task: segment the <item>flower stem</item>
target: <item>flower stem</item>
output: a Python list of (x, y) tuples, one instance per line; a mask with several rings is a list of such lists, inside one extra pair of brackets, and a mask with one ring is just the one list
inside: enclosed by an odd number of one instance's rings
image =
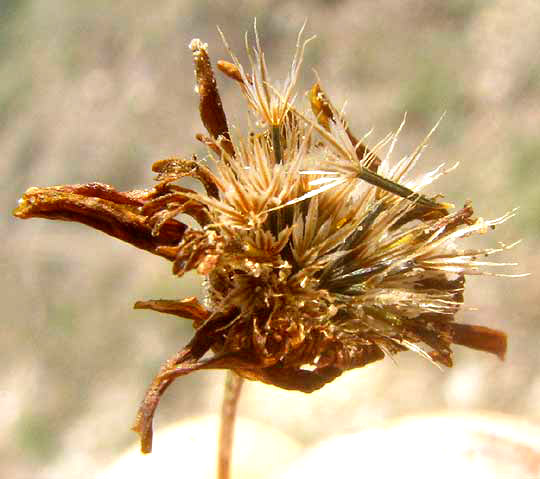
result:
[(219, 436), (217, 466), (217, 479), (230, 479), (230, 469), (234, 436), (234, 429), (238, 402), (240, 395), (242, 386), (244, 379), (232, 371), (228, 369), (225, 384), (224, 395), (222, 404), (220, 429)]

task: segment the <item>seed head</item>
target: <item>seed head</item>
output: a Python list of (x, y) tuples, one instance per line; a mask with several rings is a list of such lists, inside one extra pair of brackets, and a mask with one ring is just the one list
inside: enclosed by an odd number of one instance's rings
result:
[[(82, 222), (172, 261), (175, 276), (196, 269), (205, 279), (206, 296), (203, 305), (197, 299), (137, 301), (135, 308), (156, 310), (193, 320), (195, 335), (188, 345), (163, 365), (141, 405), (134, 428), (141, 436), (143, 453), (151, 450), (153, 414), (162, 394), (175, 378), (200, 369), (231, 369), (242, 377), (289, 389), (312, 392), (345, 372), (409, 349), (437, 364), (452, 366), (452, 343), (497, 354), (502, 360), (506, 350), (505, 334), (485, 327), (454, 323), (454, 318), (461, 305), (466, 274), (487, 274), (480, 268), (499, 265), (484, 258), (513, 245), (487, 249), (463, 249), (461, 240), (476, 233), (483, 233), (510, 218), (511, 213), (490, 221), (475, 217), (470, 202), (459, 209), (421, 192), (449, 169), (440, 168), (416, 177), (410, 175), (426, 144), (427, 139), (411, 154), (394, 163), (390, 157), (401, 127), (370, 149), (350, 131), (342, 113), (333, 106), (318, 82), (309, 92), (312, 114), (294, 107), (295, 89), (305, 45), (301, 28), (289, 76), (281, 85), (271, 83), (258, 34), (248, 73), (233, 54), (233, 63), (218, 62), (219, 69), (239, 83), (255, 127), (245, 136), (229, 129), (205, 44), (196, 39), (189, 44), (193, 52), (202, 120), (209, 134), (196, 137), (207, 145), (213, 168), (207, 168), (197, 158), (164, 160), (154, 164), (158, 182), (151, 190), (118, 192), (108, 185), (96, 183), (27, 190), (14, 215), (24, 218), (36, 216)], [(184, 177), (196, 178), (205, 186), (202, 193), (177, 185)], [(175, 218), (180, 214), (192, 215), (200, 227), (191, 229)]]

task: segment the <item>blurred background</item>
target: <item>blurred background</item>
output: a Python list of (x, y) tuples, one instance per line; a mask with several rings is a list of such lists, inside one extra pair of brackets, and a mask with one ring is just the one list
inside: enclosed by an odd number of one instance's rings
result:
[[(492, 356), (456, 347), (454, 368), (442, 371), (410, 353), (348, 373), (311, 396), (248, 382), (240, 405), (241, 415), (271, 425), (306, 445), (406, 414), (451, 410), (507, 412), (535, 422), (540, 420), (539, 280), (540, 186), (540, 3), (536, 1), (482, 0), (424, 1), (420, 0), (216, 1), (129, 0), (82, 2), (63, 0), (0, 0), (0, 198), (3, 205), (0, 292), (3, 305), (0, 382), (0, 476), (15, 478), (90, 477), (137, 439), (130, 430), (139, 402), (160, 364), (188, 341), (192, 331), (189, 322), (131, 308), (138, 299), (177, 298), (200, 294), (200, 276), (172, 277), (170, 263), (77, 224), (14, 220), (10, 213), (27, 187), (99, 181), (123, 190), (152, 186), (151, 163), (164, 157), (207, 153), (193, 138), (201, 131), (189, 41), (196, 36), (208, 43), (212, 60), (229, 59), (215, 27), (219, 24), (236, 53), (245, 61), (244, 36), (256, 19), (272, 77), (277, 80), (287, 73), (299, 27), (307, 19), (307, 33), (318, 37), (308, 45), (299, 92), (309, 89), (317, 73), (336, 106), (347, 102), (347, 116), (357, 137), (371, 129), (370, 144), (398, 127), (406, 111), (408, 120), (394, 153), (397, 158), (412, 151), (445, 111), (446, 115), (416, 170), (422, 172), (460, 160), (460, 167), (430, 189), (458, 205), (471, 198), (478, 216), (493, 218), (519, 206), (518, 216), (474, 243), (486, 246), (523, 239), (523, 243), (496, 260), (520, 262), (506, 273), (533, 272), (525, 279), (469, 278), (464, 309), (457, 320), (503, 329), (509, 334), (509, 351), (504, 364)], [(220, 409), (224, 373), (198, 372), (176, 382), (167, 392), (157, 413), (156, 426)], [(230, 123), (245, 125), (245, 105), (236, 84), (218, 74), (217, 78)], [(307, 106), (306, 96), (299, 94), (296, 103)]]

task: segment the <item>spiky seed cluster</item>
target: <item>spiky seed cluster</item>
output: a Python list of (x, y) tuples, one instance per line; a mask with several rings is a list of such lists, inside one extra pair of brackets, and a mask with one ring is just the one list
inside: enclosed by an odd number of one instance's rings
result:
[[(455, 343), (505, 356), (506, 335), (484, 327), (454, 323), (454, 317), (463, 301), (464, 277), (468, 274), (482, 274), (480, 267), (496, 264), (479, 259), (508, 247), (481, 250), (459, 249), (459, 239), (485, 231), (505, 221), (510, 215), (488, 221), (474, 217), (470, 203), (453, 212), (451, 206), (419, 192), (445, 172), (442, 168), (416, 178), (408, 177), (425, 144), (396, 163), (389, 161), (399, 130), (370, 149), (353, 135), (340, 112), (335, 109), (317, 82), (309, 93), (313, 116), (294, 107), (294, 86), (298, 76), (305, 44), (300, 33), (291, 71), (282, 87), (271, 84), (258, 35), (248, 74), (233, 55), (234, 63), (218, 62), (219, 70), (239, 82), (257, 129), (246, 136), (230, 134), (205, 44), (196, 39), (192, 41), (202, 121), (211, 136), (197, 135), (208, 146), (216, 168), (213, 172), (194, 159), (171, 159), (155, 163), (159, 184), (151, 190), (120, 193), (106, 185), (92, 184), (28, 190), (15, 214), (20, 217), (37, 216), (83, 222), (173, 261), (173, 272), (179, 276), (193, 269), (206, 276), (207, 299), (204, 307), (195, 298), (138, 302), (135, 307), (151, 309), (192, 319), (196, 332), (191, 342), (161, 368), (140, 408), (135, 429), (141, 436), (143, 452), (151, 451), (153, 414), (162, 394), (175, 378), (201, 368), (230, 368), (243, 377), (306, 392), (316, 390), (348, 369), (356, 368), (405, 350), (413, 350), (441, 365), (452, 366), (451, 345)], [(200, 193), (174, 184), (186, 175), (201, 180), (206, 193)], [(182, 213), (195, 217), (201, 228), (190, 229), (174, 217)]]

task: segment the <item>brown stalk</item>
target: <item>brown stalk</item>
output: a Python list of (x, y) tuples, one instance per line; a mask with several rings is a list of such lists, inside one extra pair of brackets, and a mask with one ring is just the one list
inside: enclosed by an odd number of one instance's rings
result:
[(234, 441), (234, 430), (238, 403), (244, 379), (231, 370), (227, 371), (224, 394), (222, 405), (218, 446), (217, 469), (217, 479), (230, 479), (232, 452)]

